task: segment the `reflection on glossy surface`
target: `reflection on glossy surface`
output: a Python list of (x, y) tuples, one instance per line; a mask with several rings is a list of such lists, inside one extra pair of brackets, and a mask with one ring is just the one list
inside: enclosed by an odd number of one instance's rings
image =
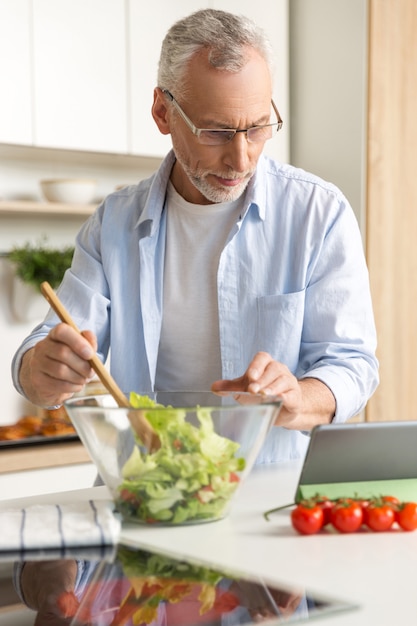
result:
[(15, 564), (15, 585), (26, 604), (36, 612), (34, 626), (120, 626), (125, 625), (148, 626), (236, 626), (241, 624), (302, 622), (319, 613), (349, 608), (338, 603), (320, 600), (308, 596), (303, 590), (282, 588), (275, 585), (266, 585), (263, 580), (245, 578), (234, 572), (220, 571), (199, 563), (171, 558), (157, 553), (121, 546), (104, 554), (79, 552), (64, 558), (45, 558), (45, 553)]

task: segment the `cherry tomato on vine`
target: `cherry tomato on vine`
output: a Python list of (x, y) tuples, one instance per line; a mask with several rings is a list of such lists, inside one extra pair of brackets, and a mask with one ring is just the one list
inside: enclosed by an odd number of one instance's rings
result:
[(364, 523), (373, 531), (380, 532), (389, 530), (392, 526), (395, 520), (395, 511), (391, 502), (387, 502), (382, 498), (380, 499), (372, 500), (366, 508), (364, 512)]
[(370, 502), (369, 499), (356, 499), (355, 497), (355, 500), (361, 507), (364, 512), (368, 506)]
[(398, 524), (403, 530), (408, 531), (417, 530), (417, 503), (411, 502), (406, 502), (398, 505), (396, 513), (396, 520)]
[(389, 504), (394, 511), (395, 517), (395, 521), (397, 521), (397, 513), (398, 509), (402, 503), (400, 499), (394, 496), (389, 495), (381, 496), (381, 500), (386, 503)]
[(346, 533), (351, 533), (357, 531), (363, 523), (363, 511), (360, 503), (359, 502), (349, 498), (337, 500), (331, 511), (331, 523), (339, 532)]
[(390, 505), (395, 511), (401, 503), (399, 499), (398, 498), (394, 496), (387, 495), (381, 497), (381, 500), (386, 503)]
[(334, 502), (324, 495), (318, 494), (311, 499), (323, 510), (323, 527), (330, 523), (331, 517), (331, 511), (333, 507)]
[(309, 535), (317, 533), (322, 528), (324, 515), (321, 507), (312, 500), (308, 501), (304, 501), (298, 504), (291, 512), (291, 521), (295, 530), (301, 534)]

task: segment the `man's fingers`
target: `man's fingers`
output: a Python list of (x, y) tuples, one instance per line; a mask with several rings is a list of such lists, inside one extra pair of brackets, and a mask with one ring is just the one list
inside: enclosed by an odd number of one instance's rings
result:
[(94, 335), (91, 331), (83, 331), (81, 334), (67, 324), (63, 323), (59, 323), (49, 332), (49, 337), (58, 344), (64, 344), (70, 348), (72, 352), (73, 352), (83, 359), (88, 360), (94, 356), (96, 344), (96, 339)]

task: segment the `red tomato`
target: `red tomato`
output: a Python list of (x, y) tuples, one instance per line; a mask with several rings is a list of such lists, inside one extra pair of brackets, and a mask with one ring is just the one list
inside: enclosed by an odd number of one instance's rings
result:
[(371, 501), (371, 502), (364, 512), (364, 520), (367, 526), (372, 530), (377, 532), (386, 531), (390, 529), (395, 520), (395, 512), (392, 504), (380, 500)]
[(334, 503), (327, 496), (323, 495), (316, 495), (311, 499), (323, 510), (323, 526), (329, 524), (331, 520), (331, 511), (333, 507)]
[(322, 528), (324, 515), (323, 516), (323, 511), (320, 506), (311, 501), (305, 501), (297, 505), (295, 509), (292, 510), (291, 515), (291, 521), (294, 528), (296, 530), (301, 534), (309, 535), (317, 533)]
[(381, 499), (384, 502), (388, 504), (392, 507), (394, 511), (396, 511), (401, 503), (399, 499), (397, 497), (388, 495), (386, 496), (382, 496)]
[(349, 533), (357, 531), (363, 523), (363, 511), (360, 503), (352, 499), (347, 498), (339, 500), (335, 503), (331, 511), (331, 524), (340, 532), (345, 533)]
[(355, 497), (355, 501), (361, 506), (364, 516), (366, 510), (369, 505), (370, 501), (367, 499), (356, 499)]
[(396, 520), (399, 525), (403, 530), (410, 531), (417, 529), (417, 503), (411, 502), (407, 502), (399, 505), (396, 512)]
[(127, 489), (122, 489), (120, 493), (120, 498), (126, 502), (131, 503), (138, 506), (140, 502), (137, 497), (134, 493)]
[(213, 608), (220, 613), (226, 613), (231, 611), (235, 609), (240, 605), (240, 601), (236, 595), (232, 592), (223, 590), (216, 588), (216, 595), (214, 603)]
[(61, 614), (64, 618), (74, 617), (79, 607), (79, 602), (73, 592), (67, 591), (61, 593), (58, 597), (56, 601), (57, 606)]

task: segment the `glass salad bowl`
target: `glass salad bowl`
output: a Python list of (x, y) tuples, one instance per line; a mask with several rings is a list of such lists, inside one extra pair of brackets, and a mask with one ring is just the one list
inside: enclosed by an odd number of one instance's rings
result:
[(123, 519), (132, 522), (170, 525), (209, 522), (225, 517), (244, 480), (252, 468), (259, 451), (281, 408), (281, 401), (278, 397), (236, 392), (219, 395), (211, 392), (179, 392), (131, 393), (129, 397), (132, 408), (119, 408), (112, 396), (104, 394), (73, 398), (64, 404), (76, 430), (104, 482), (108, 488)]

